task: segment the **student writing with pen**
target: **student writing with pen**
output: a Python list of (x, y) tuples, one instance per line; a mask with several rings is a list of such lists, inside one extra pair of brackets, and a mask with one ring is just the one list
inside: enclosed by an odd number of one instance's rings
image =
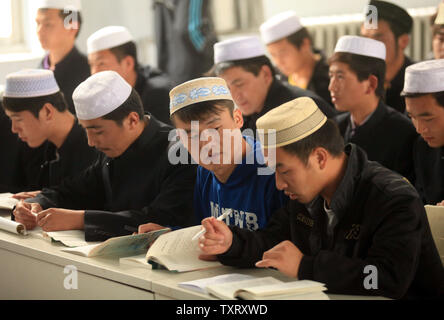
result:
[[(222, 220), (227, 224), (250, 230), (257, 230), (264, 227), (274, 211), (284, 206), (288, 199), (282, 191), (278, 191), (275, 185), (273, 172), (266, 167), (260, 143), (251, 137), (242, 135), (243, 118), (240, 110), (235, 106), (225, 81), (220, 78), (200, 78), (183, 84), (173, 89), (170, 94), (171, 102), (171, 117), (182, 143), (188, 151), (195, 162), (199, 164), (194, 194), (193, 205), (195, 215), (198, 222), (209, 217), (219, 218), (225, 211), (230, 213)], [(158, 225), (147, 224), (139, 227), (139, 232), (142, 233), (164, 228)]]

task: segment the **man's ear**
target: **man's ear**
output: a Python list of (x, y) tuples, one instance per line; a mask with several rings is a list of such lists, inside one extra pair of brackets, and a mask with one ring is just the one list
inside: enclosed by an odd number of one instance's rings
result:
[(368, 94), (374, 93), (378, 87), (379, 82), (377, 77), (373, 74), (369, 76), (368, 81), (369, 84), (367, 89), (366, 92)]
[(406, 49), (410, 42), (410, 38), (409, 34), (404, 34), (400, 36), (397, 41), (398, 42), (398, 46), (403, 52)]
[(233, 110), (233, 117), (237, 128), (241, 129), (243, 127), (244, 123), (244, 121), (242, 113), (240, 109), (238, 108), (237, 108)]
[(126, 122), (129, 129), (132, 130), (136, 128), (139, 124), (141, 120), (138, 113), (136, 112), (131, 112), (127, 117), (125, 121)]
[(135, 59), (131, 56), (127, 55), (129, 56), (127, 56), (121, 60), (120, 64), (124, 67), (127, 72), (133, 71), (135, 68)]
[(328, 157), (328, 153), (327, 150), (321, 147), (317, 147), (319, 148), (315, 148), (312, 153), (312, 157), (313, 157), (315, 162), (314, 162), (317, 168), (321, 170), (324, 170), (327, 164)]
[(56, 112), (55, 108), (52, 104), (48, 103), (46, 103), (42, 108), (39, 113), (39, 120), (46, 121), (50, 121), (54, 119), (55, 112)]

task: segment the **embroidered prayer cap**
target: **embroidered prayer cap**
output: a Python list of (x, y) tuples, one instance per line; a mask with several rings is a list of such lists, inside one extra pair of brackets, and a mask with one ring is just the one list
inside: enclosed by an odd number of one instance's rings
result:
[(376, 58), (380, 59), (385, 61), (386, 57), (386, 48), (383, 42), (368, 38), (364, 37), (356, 36), (342, 36), (338, 41), (334, 52), (345, 52), (360, 55)]
[(245, 36), (243, 37), (238, 37), (219, 42), (214, 45), (214, 63), (217, 64), (223, 62), (241, 60), (263, 56), (267, 55), (265, 49), (259, 37), (257, 36)]
[(93, 75), (78, 86), (73, 93), (73, 99), (77, 117), (81, 120), (91, 120), (100, 118), (110, 113), (120, 107), (129, 97), (132, 91), (132, 87), (117, 73), (113, 71), (104, 71)]
[(282, 147), (299, 141), (309, 136), (321, 128), (326, 123), (327, 118), (312, 99), (307, 97), (302, 97), (286, 103), (272, 110), (257, 120), (256, 124), (257, 128), (264, 131), (264, 135), (259, 134), (261, 142), (265, 149)]
[(37, 8), (40, 9), (55, 9), (71, 11), (79, 12), (82, 10), (81, 1), (82, 0), (38, 0), (37, 4)]
[(205, 78), (200, 78), (186, 82), (172, 89), (170, 93), (170, 114), (171, 116), (178, 111), (184, 108), (201, 102), (219, 100), (228, 100), (233, 101), (231, 94), (226, 83), (222, 78), (212, 77), (207, 77)]
[(440, 92), (444, 91), (444, 59), (440, 59), (436, 60), (431, 60), (425, 61), (411, 65), (406, 69), (405, 78), (404, 91), (400, 94), (403, 96), (408, 96), (409, 94), (424, 93), (433, 93)]
[(371, 0), (368, 4), (377, 7), (378, 16), (378, 20), (384, 20), (399, 27), (403, 33), (410, 34), (412, 30), (413, 26), (413, 19), (405, 9), (401, 7), (390, 2), (383, 1), (377, 0)]
[(9, 74), (6, 78), (6, 84), (4, 93), (4, 97), (13, 98), (29, 98), (46, 96), (54, 94), (60, 91), (60, 89), (57, 83), (53, 72), (49, 70), (37, 69), (28, 69)]
[(444, 24), (444, 3), (440, 3), (438, 9), (437, 17), (436, 18), (434, 24), (439, 25)]
[(269, 44), (285, 38), (297, 32), (303, 28), (299, 18), (294, 11), (287, 11), (274, 16), (268, 20), (260, 26), (260, 30), (262, 38), (265, 44)]
[(124, 44), (135, 40), (128, 29), (122, 26), (109, 26), (101, 29), (97, 31), (90, 36), (87, 41), (87, 53), (90, 54), (96, 52), (113, 48)]

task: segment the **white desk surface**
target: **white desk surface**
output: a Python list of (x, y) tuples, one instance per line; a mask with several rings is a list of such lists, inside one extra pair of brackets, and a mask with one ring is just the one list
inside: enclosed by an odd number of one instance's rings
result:
[[(294, 281), (275, 270), (259, 269), (239, 269), (225, 266), (217, 268), (185, 273), (172, 273), (165, 270), (153, 270), (123, 265), (121, 266), (118, 258), (88, 258), (60, 251), (63, 245), (51, 243), (37, 235), (33, 234), (29, 236), (20, 236), (0, 230), (0, 254), (9, 259), (13, 254), (14, 262), (20, 270), (26, 274), (29, 270), (22, 271), (23, 268), (37, 268), (30, 261), (42, 262), (42, 269), (46, 266), (56, 266), (53, 272), (59, 272), (58, 279), (64, 279), (63, 269), (69, 265), (74, 265), (80, 273), (87, 275), (90, 283), (95, 279), (102, 279), (120, 285), (120, 296), (117, 287), (110, 286), (116, 290), (116, 295), (105, 295), (105, 297), (115, 297), (119, 299), (124, 299), (121, 285), (151, 294), (154, 299), (201, 300), (213, 299), (210, 296), (178, 287), (178, 283), (230, 273), (243, 273), (259, 277), (272, 276), (283, 281)], [(15, 273), (15, 265), (4, 266), (0, 262), (0, 272), (6, 282), (10, 281), (9, 276), (4, 272)], [(366, 297), (329, 295), (330, 299), (343, 299), (348, 300), (359, 299), (363, 300), (370, 299), (382, 299), (375, 297)], [(41, 299), (32, 293), (22, 296), (26, 299)], [(132, 299), (139, 296), (146, 300), (148, 296), (138, 294), (129, 297)], [(22, 298), (19, 290), (12, 298)], [(49, 292), (58, 288), (43, 288)], [(8, 299), (8, 293), (3, 292), (3, 298)], [(57, 280), (61, 287), (63, 287), (63, 280)], [(56, 296), (66, 299), (65, 295)], [(49, 282), (48, 286), (53, 286), (54, 283)], [(0, 282), (0, 294), (3, 286)], [(18, 286), (26, 284), (14, 283)], [(99, 293), (101, 288), (95, 288)], [(51, 274), (45, 276), (51, 278)], [(45, 297), (54, 298), (50, 295)], [(68, 299), (72, 296), (67, 295)]]

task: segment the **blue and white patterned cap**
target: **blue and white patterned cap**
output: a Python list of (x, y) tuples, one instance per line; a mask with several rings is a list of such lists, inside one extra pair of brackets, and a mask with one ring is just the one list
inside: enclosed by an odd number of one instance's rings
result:
[(55, 79), (53, 72), (49, 70), (35, 69), (28, 69), (10, 74), (6, 77), (6, 85), (4, 95), (4, 97), (11, 98), (31, 98), (51, 95), (61, 91)]
[(93, 75), (78, 86), (73, 93), (73, 100), (78, 120), (89, 120), (98, 119), (112, 112), (121, 106), (129, 97), (133, 89), (119, 74), (113, 71), (104, 71)]
[(170, 95), (170, 115), (172, 115), (179, 110), (188, 106), (205, 101), (224, 100), (229, 100), (233, 101), (231, 94), (224, 79), (215, 77), (207, 77), (205, 78), (201, 78), (189, 81), (178, 86), (171, 90)]

